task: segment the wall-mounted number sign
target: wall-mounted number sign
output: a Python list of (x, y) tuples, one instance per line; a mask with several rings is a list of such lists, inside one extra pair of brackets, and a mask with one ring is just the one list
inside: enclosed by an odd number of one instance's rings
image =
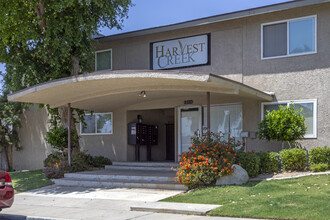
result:
[(152, 69), (158, 70), (163, 69), (168, 69), (208, 64), (209, 62), (209, 44), (208, 40), (210, 36), (206, 34), (202, 35), (177, 39), (159, 42), (152, 43), (152, 62), (151, 60)]

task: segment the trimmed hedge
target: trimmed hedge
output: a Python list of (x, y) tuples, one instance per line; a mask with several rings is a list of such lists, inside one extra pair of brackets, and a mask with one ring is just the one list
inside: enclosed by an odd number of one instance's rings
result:
[(309, 161), (311, 165), (316, 164), (322, 164), (320, 163), (327, 164), (329, 167), (330, 165), (330, 148), (326, 146), (322, 147), (317, 147), (312, 149), (309, 153)]
[(93, 167), (104, 167), (106, 165), (111, 165), (112, 163), (110, 159), (103, 156), (95, 156), (91, 158), (90, 165)]
[(306, 169), (307, 165), (307, 154), (305, 150), (296, 148), (292, 148), (290, 149), (286, 149), (279, 152), (283, 167), (283, 170), (287, 170), (294, 171), (294, 170), (301, 171)]
[(244, 152), (240, 152), (238, 155), (238, 158), (237, 163), (245, 169), (250, 177), (254, 177), (258, 175), (260, 170), (260, 158), (256, 155), (258, 154), (247, 152), (249, 153)]
[[(309, 152), (309, 156), (308, 158), (306, 150), (295, 148), (287, 149), (283, 150), (278, 153), (274, 152), (260, 152), (254, 153), (254, 151), (246, 153), (247, 152), (240, 152), (235, 162), (236, 163), (241, 165), (248, 173), (250, 177), (254, 177), (259, 174), (276, 172), (280, 169), (288, 171), (301, 171), (307, 169), (307, 162), (309, 159), (310, 169), (315, 172), (320, 172), (325, 171), (330, 169), (330, 148), (325, 146), (326, 147), (318, 147), (313, 149)], [(280, 167), (280, 159), (282, 163), (282, 167)]]
[(278, 153), (274, 152), (258, 152), (256, 153), (260, 160), (260, 173), (269, 173), (276, 172), (279, 168), (279, 162)]
[(314, 164), (311, 166), (311, 170), (315, 172), (320, 172), (327, 171), (329, 168), (328, 164), (324, 163), (320, 163), (318, 164)]

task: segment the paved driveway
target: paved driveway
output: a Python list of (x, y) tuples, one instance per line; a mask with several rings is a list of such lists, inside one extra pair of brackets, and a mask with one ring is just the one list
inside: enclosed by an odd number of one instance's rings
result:
[[(165, 220), (174, 219), (178, 220), (195, 219), (233, 219), (235, 218), (215, 218), (209, 217), (168, 214), (145, 212), (138, 212), (130, 211), (130, 206), (138, 205), (147, 202), (157, 201), (161, 199), (181, 193), (180, 191), (159, 190), (149, 189), (121, 189), (117, 188), (109, 189), (96, 189), (76, 187), (59, 187), (54, 185), (15, 195), (15, 201), (12, 207), (1, 212), (0, 219), (8, 219), (14, 217), (11, 219), (89, 219), (96, 220), (100, 219), (123, 220), (129, 219), (144, 220)], [(41, 217), (39, 218), (31, 218), (33, 217)], [(5, 214), (11, 214), (11, 216)], [(16, 216), (21, 215), (21, 217)]]

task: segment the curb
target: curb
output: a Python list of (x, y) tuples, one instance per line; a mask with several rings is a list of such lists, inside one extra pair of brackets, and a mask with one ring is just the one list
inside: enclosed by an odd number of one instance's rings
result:
[(254, 177), (256, 178), (250, 178), (249, 181), (265, 181), (278, 180), (291, 179), (303, 177), (309, 176), (320, 175), (329, 175), (330, 173), (330, 171), (326, 171), (324, 172), (316, 172), (305, 174), (301, 174), (293, 176), (282, 177), (278, 177), (262, 178)]
[(185, 203), (180, 203), (160, 202), (148, 202), (141, 205), (130, 206), (130, 210), (133, 211), (141, 211), (145, 212), (162, 213), (180, 214), (187, 215), (195, 215), (204, 216), (210, 211), (217, 208), (221, 207), (222, 205), (197, 204)]
[(55, 218), (44, 217), (30, 216), (18, 215), (4, 214), (0, 214), (0, 220), (74, 220), (72, 219)]
[(268, 181), (273, 180), (291, 179), (292, 179), (296, 178), (309, 176), (320, 175), (330, 174), (330, 171), (326, 171), (326, 172), (311, 173), (298, 175), (287, 177), (270, 178), (265, 179)]

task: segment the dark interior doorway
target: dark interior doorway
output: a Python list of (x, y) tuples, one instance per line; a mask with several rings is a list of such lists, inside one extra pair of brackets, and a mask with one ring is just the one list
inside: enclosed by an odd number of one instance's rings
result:
[(174, 161), (175, 149), (175, 131), (174, 124), (166, 124), (166, 160), (170, 161)]
[[(175, 159), (175, 133), (174, 129), (175, 119), (175, 113), (174, 108), (167, 108), (163, 109), (136, 110), (127, 111), (127, 117), (128, 125), (132, 123), (137, 123), (139, 122), (137, 118), (139, 114), (141, 121), (140, 123), (148, 125), (152, 125), (157, 126), (158, 130), (157, 134), (158, 140), (157, 144), (152, 145), (148, 152), (147, 146), (142, 144), (139, 149), (140, 151), (139, 155), (140, 157), (140, 161), (153, 161), (157, 162), (174, 161)], [(136, 146), (128, 141), (127, 150), (127, 155), (128, 161), (136, 161)], [(136, 130), (132, 129), (134, 130), (128, 132), (128, 138), (132, 134), (136, 134)]]

